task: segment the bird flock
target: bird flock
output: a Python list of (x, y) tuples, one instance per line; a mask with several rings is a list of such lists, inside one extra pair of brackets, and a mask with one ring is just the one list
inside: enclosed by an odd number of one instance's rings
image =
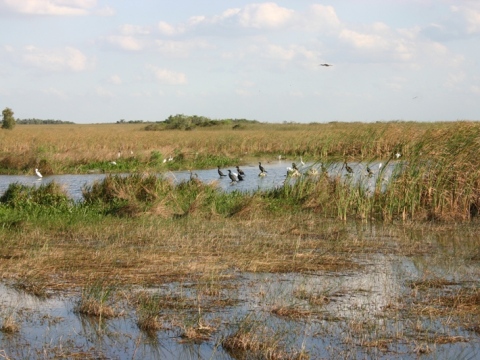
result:
[[(302, 156), (300, 156), (300, 167), (294, 162), (292, 162), (291, 167), (286, 167), (286, 178), (292, 177), (291, 178), (299, 177), (302, 175), (306, 175), (315, 176), (319, 174), (318, 170), (312, 166), (308, 167), (303, 160)], [(232, 184), (245, 180), (246, 174), (237, 164), (236, 168), (236, 172), (229, 169), (227, 170), (228, 174), (223, 172), (220, 166), (217, 166), (218, 174), (220, 178), (228, 177), (231, 181)], [(354, 169), (345, 160), (342, 165), (340, 172), (344, 169), (346, 170), (345, 176), (351, 177), (354, 173)], [(258, 162), (258, 168), (259, 170), (258, 177), (262, 178), (267, 176), (268, 172), (262, 164), (261, 162)], [(193, 173), (190, 169), (190, 181), (200, 182), (200, 181), (197, 173)], [(375, 173), (368, 164), (365, 166), (367, 177), (372, 177)], [(320, 172), (323, 174), (328, 174), (327, 169), (323, 163), (320, 163)], [(35, 174), (38, 179), (42, 179), (43, 176), (38, 168), (35, 168)], [(163, 163), (173, 161), (174, 157), (171, 155), (163, 159)], [(398, 152), (392, 155), (392, 157), (398, 160), (402, 155)], [(378, 167), (378, 172), (381, 173), (383, 164), (379, 162)], [(278, 159), (280, 161), (285, 158), (280, 155), (279, 154)], [(117, 157), (121, 158), (121, 153), (118, 151)], [(116, 161), (110, 161), (111, 164), (116, 165)]]

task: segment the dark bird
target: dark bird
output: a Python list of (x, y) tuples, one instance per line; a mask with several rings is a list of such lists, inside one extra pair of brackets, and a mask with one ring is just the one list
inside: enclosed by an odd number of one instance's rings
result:
[(197, 182), (197, 183), (201, 181), (198, 179), (198, 175), (197, 173), (193, 173), (190, 169), (190, 181), (193, 182)]
[(292, 163), (292, 167), (294, 171), (295, 170), (298, 171), (298, 167), (297, 167), (296, 163)]
[(218, 173), (220, 177), (224, 177), (227, 175), (225, 174), (221, 171), (220, 166), (219, 165), (218, 168)]
[(373, 176), (373, 172), (368, 165), (366, 169), (367, 171), (367, 173), (369, 177)]
[(238, 178), (234, 173), (233, 174), (231, 170), (228, 170), (228, 175), (232, 182), (237, 182), (238, 180)]
[(353, 174), (353, 169), (345, 162), (344, 161), (344, 166), (348, 174)]
[(259, 168), (262, 174), (263, 173), (267, 173), (267, 172), (261, 164), (261, 162), (259, 162)]
[(245, 175), (244, 171), (239, 168), (239, 166), (236, 166), (236, 168), (238, 172), (239, 175), (244, 176), (245, 176)]
[(324, 64), (320, 64), (318, 65), (328, 67), (333, 66), (333, 65), (326, 63), (322, 63)]
[(238, 181), (243, 181), (244, 179), (244, 175), (243, 175), (239, 172), (237, 175)]

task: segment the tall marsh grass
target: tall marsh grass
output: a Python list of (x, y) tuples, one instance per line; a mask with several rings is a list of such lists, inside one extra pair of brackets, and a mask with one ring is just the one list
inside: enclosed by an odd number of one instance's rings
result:
[[(145, 124), (45, 125), (22, 125), (9, 132), (0, 132), (0, 173), (32, 173), (36, 166), (44, 173), (81, 173), (94, 170), (115, 171), (143, 171), (149, 169), (172, 169), (205, 168), (237, 164), (253, 158), (271, 156), (276, 159), (279, 154), (286, 157), (304, 156), (308, 161), (331, 158), (353, 160), (385, 159), (398, 152), (408, 157), (417, 155), (419, 147), (427, 141), (433, 141), (429, 146), (431, 155), (441, 153), (442, 144), (435, 141), (443, 133), (452, 136), (451, 147), (459, 143), (465, 134), (457, 129), (478, 132), (479, 124), (467, 121), (451, 123), (445, 122), (427, 123), (405, 122), (304, 124), (253, 124), (234, 130), (229, 126), (199, 128), (192, 131), (173, 130), (159, 131), (145, 131)], [(162, 161), (171, 157), (176, 160), (169, 162)], [(117, 166), (112, 166), (111, 161), (116, 161)]]

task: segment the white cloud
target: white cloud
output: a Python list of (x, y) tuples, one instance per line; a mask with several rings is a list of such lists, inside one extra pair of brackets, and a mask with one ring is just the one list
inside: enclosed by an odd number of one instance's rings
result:
[(78, 72), (85, 70), (87, 67), (87, 57), (78, 49), (71, 47), (67, 47), (63, 49), (51, 50), (46, 50), (31, 46), (26, 46), (21, 57), (24, 63), (34, 67), (49, 71), (63, 71), (68, 70)]
[(60, 16), (67, 15), (87, 15), (89, 11), (96, 7), (97, 3), (97, 0), (1, 0), (0, 4), (4, 6), (9, 10), (18, 13), (29, 15), (56, 15)]
[(155, 40), (156, 50), (157, 50), (164, 54), (177, 57), (185, 57), (189, 56), (192, 51), (200, 49), (210, 49), (213, 47), (203, 40), (186, 40), (182, 41), (166, 40)]
[(463, 17), (466, 22), (466, 29), (465, 29), (468, 34), (471, 34), (480, 32), (480, 4), (477, 2), (473, 3), (471, 2), (468, 4), (451, 6), (451, 11), (454, 13), (459, 13)]
[(163, 68), (159, 68), (152, 65), (148, 65), (147, 67), (154, 75), (157, 80), (161, 83), (171, 85), (180, 85), (188, 83), (187, 82), (186, 74), (182, 73), (173, 71)]
[(138, 51), (143, 49), (144, 47), (141, 41), (138, 39), (132, 36), (119, 36), (111, 35), (113, 36), (108, 36), (106, 39), (107, 42), (124, 50), (131, 51)]
[(174, 35), (180, 32), (181, 32), (173, 26), (164, 21), (160, 21), (157, 25), (158, 31), (159, 29), (160, 34), (170, 36)]
[(123, 35), (127, 36), (140, 35), (147, 35), (151, 33), (150, 29), (146, 27), (133, 25), (129, 24), (126, 24), (120, 27), (120, 31)]
[(388, 47), (388, 43), (387, 40), (380, 36), (375, 34), (360, 33), (349, 29), (344, 29), (339, 33), (339, 38), (359, 49), (365, 49), (369, 50), (376, 49), (384, 49)]
[(277, 28), (285, 26), (290, 21), (291, 21), (295, 12), (289, 9), (281, 7), (274, 3), (263, 3), (261, 4), (251, 4), (246, 6), (241, 12), (235, 13), (239, 18), (239, 23), (245, 27), (251, 27), (260, 29), (265, 28)]
[(304, 15), (300, 16), (299, 23), (301, 23), (304, 28), (316, 31), (321, 30), (328, 31), (337, 29), (341, 26), (341, 22), (336, 13), (334, 7), (330, 6), (326, 6), (318, 4), (313, 4)]

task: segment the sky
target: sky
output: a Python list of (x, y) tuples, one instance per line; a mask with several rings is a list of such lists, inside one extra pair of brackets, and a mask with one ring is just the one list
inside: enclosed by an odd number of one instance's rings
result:
[(122, 120), (164, 121), (168, 116), (178, 114), (204, 116), (214, 119), (245, 119), (276, 123), (285, 122), (303, 123), (341, 121), (447, 121), (480, 119), (480, 0), (355, 0), (313, 1), (302, 0), (263, 2), (236, 0), (183, 0), (171, 1), (149, 0), (0, 0), (0, 108), (11, 107), (15, 118), (55, 119), (80, 123), (110, 123)]

